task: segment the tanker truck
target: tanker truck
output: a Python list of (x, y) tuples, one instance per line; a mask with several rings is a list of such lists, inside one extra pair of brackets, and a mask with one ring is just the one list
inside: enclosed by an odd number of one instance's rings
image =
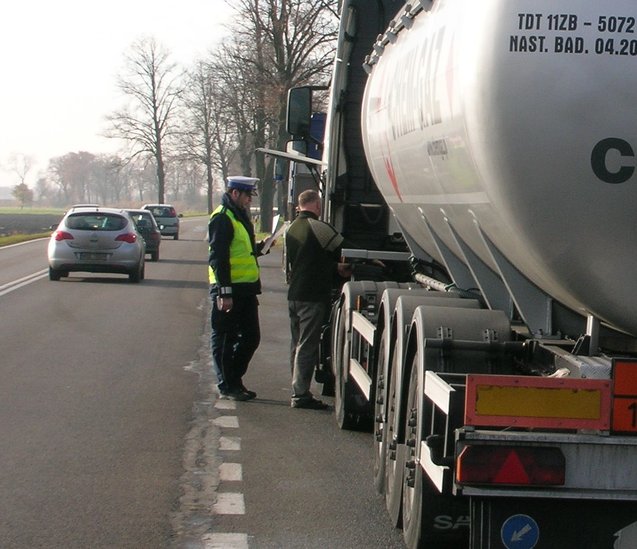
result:
[(354, 275), (336, 298), (323, 345), (322, 364), (333, 376), (336, 421), (341, 428), (371, 430), (373, 438), (373, 480), (384, 497), (392, 524), (402, 528), (409, 548), (637, 548), (637, 254), (637, 6), (633, 0), (584, 1), (497, 0), (341, 0), (338, 46), (331, 80), (322, 158), (315, 160), (298, 153), (311, 128), (313, 87), (290, 90), (288, 128), (293, 137), (287, 157), (314, 170), (324, 201), (325, 218), (358, 246), (344, 252), (354, 264)]

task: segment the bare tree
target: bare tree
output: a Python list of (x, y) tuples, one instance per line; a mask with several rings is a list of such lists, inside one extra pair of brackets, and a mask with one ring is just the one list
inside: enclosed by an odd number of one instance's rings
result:
[(51, 159), (49, 163), (49, 172), (51, 176), (51, 180), (56, 184), (65, 203), (70, 204), (74, 202), (92, 202), (94, 199), (92, 191), (93, 165), (95, 158), (93, 154), (83, 151), (76, 153), (68, 153), (64, 156)]
[(129, 100), (129, 104), (121, 110), (115, 112), (107, 117), (111, 127), (106, 136), (124, 139), (130, 145), (128, 161), (141, 157), (147, 159), (152, 158), (156, 169), (158, 202), (164, 202), (166, 187), (165, 158), (166, 148), (170, 146), (170, 138), (177, 134), (176, 124), (179, 102), (182, 92), (181, 75), (169, 58), (169, 52), (162, 47), (152, 38), (142, 38), (133, 45), (130, 54), (126, 56), (126, 73), (118, 78), (118, 87)]
[(20, 184), (26, 184), (26, 178), (28, 174), (34, 166), (34, 160), (31, 156), (19, 153), (12, 153), (8, 160), (8, 167), (18, 178)]
[(154, 187), (153, 183), (157, 176), (153, 172), (153, 167), (145, 160), (141, 158), (136, 158), (122, 166), (122, 176), (130, 185), (130, 193), (135, 195), (136, 200), (140, 202), (145, 202), (145, 198)]
[(122, 162), (120, 158), (114, 155), (99, 155), (93, 160), (91, 168), (91, 176), (92, 196), (96, 197), (99, 203), (104, 204), (112, 203), (117, 204), (127, 197), (126, 179), (121, 175)]
[[(233, 0), (232, 5), (239, 16), (240, 23), (233, 27), (234, 45), (230, 48), (226, 46), (230, 62), (229, 67), (234, 67), (235, 81), (239, 80), (247, 88), (251, 90), (250, 101), (244, 101), (237, 107), (241, 110), (250, 109), (250, 115), (236, 116), (237, 121), (245, 120), (245, 128), (239, 128), (239, 135), (245, 138), (239, 141), (240, 148), (250, 146), (255, 148), (269, 146), (282, 149), (289, 138), (284, 126), (287, 91), (292, 87), (325, 77), (327, 70), (332, 64), (337, 26), (336, 12), (338, 0)], [(273, 161), (260, 156), (253, 158), (257, 176), (261, 179), (261, 229), (266, 230), (270, 227), (274, 193), (273, 182)], [(248, 155), (245, 149), (239, 154)]]
[(39, 177), (36, 182), (35, 186), (36, 200), (40, 203), (49, 203), (53, 198), (52, 194), (52, 190), (47, 179), (44, 177)]
[(234, 142), (234, 125), (229, 115), (226, 96), (219, 91), (220, 73), (217, 65), (203, 61), (198, 61), (190, 72), (185, 97), (186, 114), (184, 135), (182, 142), (184, 156), (200, 163), (205, 166), (208, 214), (214, 210), (214, 172), (220, 173), (223, 180), (227, 177), (232, 154), (231, 147)]

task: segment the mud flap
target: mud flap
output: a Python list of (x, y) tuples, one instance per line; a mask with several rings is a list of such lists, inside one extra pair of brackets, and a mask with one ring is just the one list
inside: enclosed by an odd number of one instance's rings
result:
[(602, 501), (505, 497), (499, 498), (471, 498), (470, 505), (471, 520), (470, 549), (553, 549), (557, 547), (588, 547), (598, 549), (625, 549), (637, 547), (637, 507), (634, 502)]

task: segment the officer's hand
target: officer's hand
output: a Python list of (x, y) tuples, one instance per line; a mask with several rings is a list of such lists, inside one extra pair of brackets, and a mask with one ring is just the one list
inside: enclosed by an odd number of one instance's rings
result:
[(217, 300), (217, 307), (220, 311), (225, 312), (230, 312), (230, 309), (231, 311), (233, 305), (233, 301), (232, 297), (224, 296), (226, 297), (218, 297)]

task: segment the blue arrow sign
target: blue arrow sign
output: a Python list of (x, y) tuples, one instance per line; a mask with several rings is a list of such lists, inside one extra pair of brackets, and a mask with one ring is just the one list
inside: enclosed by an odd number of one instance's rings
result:
[(533, 549), (536, 545), (539, 539), (539, 528), (535, 520), (527, 515), (520, 514), (509, 517), (503, 524), (501, 530), (501, 539), (504, 545), (508, 549)]

